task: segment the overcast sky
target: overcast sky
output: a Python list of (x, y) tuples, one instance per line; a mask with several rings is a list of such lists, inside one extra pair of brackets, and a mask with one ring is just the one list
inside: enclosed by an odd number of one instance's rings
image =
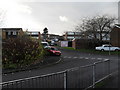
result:
[[(47, 2), (43, 2), (42, 0), (4, 0), (0, 0), (0, 12), (2, 12), (1, 16), (4, 18), (4, 26), (1, 27), (10, 27), (14, 28), (19, 27), (25, 29), (23, 30), (27, 29), (30, 31), (39, 31), (42, 33), (44, 28), (47, 27), (50, 34), (51, 33), (57, 34), (61, 34), (65, 31), (70, 31), (74, 30), (75, 26), (84, 18), (88, 17), (92, 17), (98, 15), (107, 15), (111, 16), (118, 17), (118, 2), (116, 2), (120, 0), (104, 0), (104, 2), (101, 2), (98, 0), (98, 2), (93, 2), (96, 0), (85, 0), (85, 2), (81, 2), (81, 0), (68, 0), (64, 0), (67, 2), (63, 2), (58, 0), (55, 2), (55, 0), (51, 0), (51, 2), (48, 2), (48, 0), (44, 0)], [(60, 2), (57, 2), (58, 1)], [(110, 1), (112, 2), (109, 2)]]

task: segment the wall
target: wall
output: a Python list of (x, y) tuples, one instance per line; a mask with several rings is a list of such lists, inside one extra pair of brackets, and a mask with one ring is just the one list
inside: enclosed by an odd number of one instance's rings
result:
[(78, 49), (95, 49), (96, 46), (100, 46), (101, 44), (99, 40), (89, 39), (75, 39), (74, 41), (73, 39), (72, 46), (73, 48)]
[(110, 35), (111, 37), (110, 41), (113, 46), (117, 46), (120, 47), (120, 28), (116, 27), (115, 26), (112, 30)]

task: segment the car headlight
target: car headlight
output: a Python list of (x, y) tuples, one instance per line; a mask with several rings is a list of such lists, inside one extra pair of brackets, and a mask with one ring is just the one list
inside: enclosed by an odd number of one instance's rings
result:
[(54, 50), (53, 53), (55, 53)]

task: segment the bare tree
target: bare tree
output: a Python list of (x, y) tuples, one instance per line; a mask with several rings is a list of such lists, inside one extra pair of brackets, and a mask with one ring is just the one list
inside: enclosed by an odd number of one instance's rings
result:
[(82, 32), (85, 37), (88, 38), (99, 39), (100, 41), (104, 40), (102, 39), (107, 36), (111, 30), (112, 27), (115, 22), (116, 18), (103, 15), (104, 16), (96, 16), (92, 18), (88, 19), (84, 19), (82, 24), (78, 25), (77, 27), (76, 25), (76, 30)]

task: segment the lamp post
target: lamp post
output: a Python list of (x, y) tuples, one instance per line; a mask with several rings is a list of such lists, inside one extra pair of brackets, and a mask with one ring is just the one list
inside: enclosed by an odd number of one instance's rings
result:
[[(110, 29), (109, 31), (109, 45), (110, 45)], [(110, 50), (110, 48), (111, 46), (109, 46), (109, 55), (111, 55)]]

